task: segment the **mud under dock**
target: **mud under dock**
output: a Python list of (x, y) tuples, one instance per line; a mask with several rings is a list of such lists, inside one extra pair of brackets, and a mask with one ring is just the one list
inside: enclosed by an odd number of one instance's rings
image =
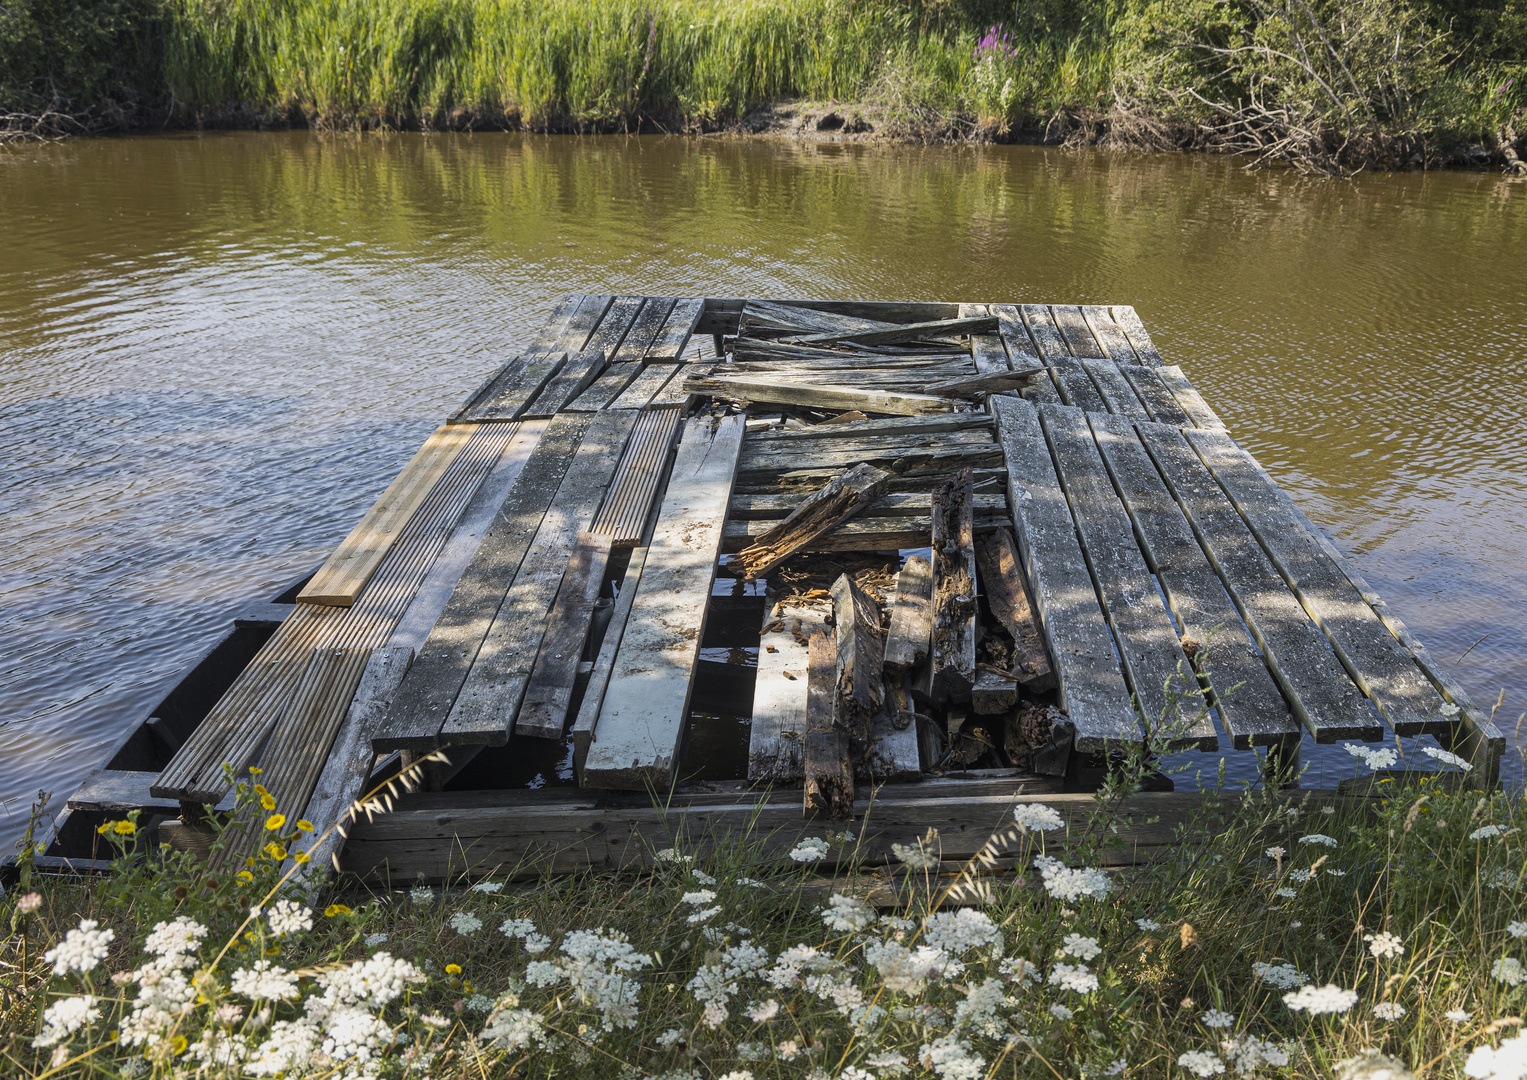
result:
[[(369, 786), (435, 749), (450, 760), (427, 766), (425, 786), (333, 847), (343, 870), (397, 881), (504, 872), (545, 856), (560, 870), (642, 863), (684, 831), (697, 841), (752, 829), (780, 847), (852, 819), (873, 856), (939, 828), (945, 859), (973, 854), (1020, 796), (1081, 812), (1109, 757), (1134, 744), (1252, 753), (1290, 764), (1305, 732), (1321, 743), (1429, 735), (1493, 779), (1504, 738), (1230, 433), (1178, 367), (1164, 362), (1132, 307), (791, 301), (574, 295), (434, 433), (318, 572), (248, 613), (68, 801), (47, 859), (71, 867), (93, 858), (96, 824), (136, 807), (169, 843), (204, 847), (206, 806), (228, 805), (229, 775), (255, 767), (281, 810), (326, 828)], [(1113, 860), (1127, 863), (1170, 841), (1173, 818), (1197, 796), (1160, 790), (1138, 796), (1138, 826), (1120, 835)], [(730, 758), (707, 750), (730, 732), (747, 747)]]

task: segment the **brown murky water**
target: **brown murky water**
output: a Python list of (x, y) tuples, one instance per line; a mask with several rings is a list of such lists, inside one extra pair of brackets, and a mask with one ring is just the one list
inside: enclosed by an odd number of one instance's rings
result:
[(159, 687), (222, 631), (232, 611), (313, 565), (349, 528), (432, 427), (567, 291), (1135, 303), (1170, 362), (1180, 362), (1229, 424), (1484, 705), (1504, 689), (1503, 727), (1514, 729), (1527, 692), (1527, 186), (1487, 174), (1373, 176), (1342, 184), (1244, 172), (1223, 159), (1075, 154), (1034, 148), (870, 149), (657, 138), (363, 137), (236, 133), (104, 140), (0, 149), (0, 796), (17, 816), (40, 785), (66, 792), (156, 699)]

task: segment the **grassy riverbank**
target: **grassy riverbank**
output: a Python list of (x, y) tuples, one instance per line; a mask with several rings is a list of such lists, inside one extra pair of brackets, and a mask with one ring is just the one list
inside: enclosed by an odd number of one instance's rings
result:
[[(1527, 1074), (1527, 1037), (1517, 1037), (1527, 993), (1527, 899), (1521, 850), (1527, 805), (1519, 796), (1485, 796), (1441, 775), (1367, 799), (1216, 793), (1178, 830), (1175, 860), (1117, 872), (1100, 871), (1130, 785), (1121, 785), (1067, 825), (1041, 802), (1022, 805), (987, 845), (991, 859), (939, 866), (937, 834), (898, 854), (903, 865), (866, 904), (854, 832), (828, 833), (771, 862), (753, 841), (713, 847), (696, 835), (649, 853), (648, 871), (543, 881), (533, 888), (493, 880), (320, 898), (312, 910), (278, 878), (280, 860), (313, 840), (269, 803), (255, 810), (271, 844), (239, 875), (213, 874), (183, 855), (146, 865), (125, 859), (94, 885), (27, 880), (0, 903), (6, 1070), (17, 1076), (506, 1076), (719, 1078), (1070, 1077), (1357, 1076), (1339, 1065), (1371, 1049), (1392, 1057), (1390, 1079), (1444, 1077), (1515, 1080)], [(124, 849), (138, 839), (127, 821), (106, 831)], [(840, 859), (836, 878), (815, 872)]]
[(1504, 160), (1526, 97), (1519, 77), (1527, 56), (1527, 4), (1520, 0), (1173, 0), (1025, 0), (1015, 6), (990, 0), (544, 0), (16, 0), (0, 8), (0, 106), (12, 131), (67, 132), (162, 124), (307, 124), (320, 127), (501, 128), (566, 131), (747, 129), (749, 114), (769, 103), (804, 97), (859, 106), (879, 133), (893, 137), (1098, 141), (1149, 148), (1202, 147), (1260, 153), (1319, 169)]

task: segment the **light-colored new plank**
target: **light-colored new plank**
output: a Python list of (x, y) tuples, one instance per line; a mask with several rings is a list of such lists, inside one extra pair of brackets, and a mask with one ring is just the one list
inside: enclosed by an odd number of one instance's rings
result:
[(751, 781), (796, 782), (803, 777), (803, 754), (806, 732), (809, 637), (826, 630), (825, 609), (800, 606), (771, 605), (766, 611), (761, 635), (750, 732), (748, 777)]
[(696, 417), (686, 423), (640, 583), (585, 764), (584, 775), (587, 786), (621, 788), (664, 787), (672, 778), (720, 545), (723, 522), (745, 430), (744, 415), (720, 418)]
[(477, 424), (460, 424), (438, 427), (361, 520), (298, 595), (297, 602), (343, 607), (352, 605), (396, 541), (405, 526), (477, 430)]

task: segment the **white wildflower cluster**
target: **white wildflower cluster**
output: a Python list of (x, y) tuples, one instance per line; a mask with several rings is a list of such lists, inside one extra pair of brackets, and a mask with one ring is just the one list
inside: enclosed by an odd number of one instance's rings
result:
[[(729, 1001), (741, 992), (743, 980), (763, 972), (770, 964), (770, 957), (767, 951), (749, 942), (743, 942), (726, 948), (713, 962), (702, 965), (686, 987), (704, 1007), (703, 1016), (705, 1023), (712, 1028), (717, 1027), (729, 1017)], [(767, 1010), (759, 1010), (767, 1018), (773, 1015)]]
[(495, 895), (501, 892), (504, 887), (504, 883), (484, 880), (476, 883), (470, 887), (470, 891), (476, 893), (490, 895)]
[(1207, 1051), (1189, 1051), (1180, 1055), (1176, 1061), (1179, 1066), (1199, 1077), (1206, 1078), (1224, 1073), (1226, 1069), (1224, 1062), (1214, 1053)]
[(1507, 924), (1506, 930), (1512, 937), (1520, 939), (1527, 938), (1527, 922), (1521, 921), (1513, 921)]
[(1397, 1002), (1383, 1002), (1374, 1006), (1373, 1013), (1379, 1019), (1387, 1021), (1397, 1021), (1406, 1015), (1407, 1010)]
[(43, 1029), (31, 1044), (35, 1047), (42, 1048), (56, 1045), (71, 1036), (91, 1022), (100, 1018), (100, 1011), (96, 1006), (97, 999), (89, 994), (64, 998), (48, 1006), (43, 1013)]
[(1090, 961), (1101, 953), (1102, 949), (1096, 939), (1078, 934), (1070, 934), (1065, 937), (1061, 950), (1063, 954), (1072, 956), (1084, 961)]
[[(277, 901), (264, 915), (271, 932), (275, 937), (290, 937), (309, 931), (313, 926), (311, 909), (299, 903), (285, 899)], [(250, 912), (252, 916), (258, 917), (258, 910)]]
[(1216, 1029), (1230, 1028), (1234, 1026), (1236, 1019), (1233, 1014), (1217, 1009), (1211, 1009), (1199, 1017), (1201, 1023), (1208, 1027)]
[(1221, 1041), (1221, 1051), (1234, 1065), (1234, 1072), (1243, 1075), (1254, 1073), (1263, 1066), (1284, 1067), (1290, 1062), (1290, 1054), (1287, 1048), (1249, 1034), (1244, 1034)]
[(532, 955), (540, 955), (551, 945), (551, 939), (547, 936), (537, 932), (533, 922), (527, 919), (510, 917), (500, 924), (499, 932), (511, 940), (522, 939), (525, 950)]
[(230, 980), (230, 988), (233, 993), (257, 1002), (289, 1000), (297, 996), (298, 975), (264, 960), (259, 960), (250, 968), (240, 968), (233, 973)]
[(936, 912), (924, 919), (924, 940), (931, 946), (958, 957), (974, 948), (991, 945), (1000, 950), (1002, 939), (1001, 931), (987, 914), (970, 908), (960, 908), (953, 911)]
[(1345, 1013), (1358, 1001), (1358, 994), (1353, 990), (1347, 990), (1332, 983), (1321, 987), (1310, 985), (1301, 987), (1298, 991), (1284, 994), (1282, 999), (1290, 1010), (1307, 1012), (1310, 1016)]
[(491, 1015), (480, 1036), (482, 1042), (510, 1051), (524, 1049), (532, 1044), (545, 1045), (546, 1039), (543, 1020), (531, 1011), (519, 1008), (505, 1008)]
[(1498, 1047), (1492, 1048), (1487, 1045), (1478, 1046), (1472, 1051), (1464, 1066), (1464, 1074), (1475, 1080), (1522, 1080), (1527, 1077), (1527, 1031), (1503, 1041)]
[(649, 955), (637, 952), (623, 933), (598, 929), (574, 931), (563, 939), (560, 956), (548, 961), (532, 961), (526, 969), (526, 981), (535, 986), (548, 987), (564, 982), (570, 986), (580, 1001), (599, 1010), (604, 1031), (633, 1027), (636, 1022), (640, 971), (654, 962)]
[(920, 844), (914, 845), (905, 845), (898, 843), (892, 843), (892, 852), (899, 861), (910, 869), (924, 871), (936, 868), (940, 861), (938, 855), (923, 848)]
[(1052, 985), (1058, 986), (1063, 989), (1085, 994), (1095, 992), (1099, 987), (1098, 977), (1090, 971), (1086, 964), (1080, 963), (1073, 966), (1058, 962), (1052, 968), (1047, 981)]
[(208, 928), (195, 920), (185, 917), (177, 917), (173, 920), (157, 923), (146, 937), (143, 948), (148, 953), (168, 960), (174, 958), (173, 967), (189, 966), (201, 943), (208, 933)]
[(1047, 856), (1038, 856), (1034, 864), (1040, 871), (1046, 891), (1054, 898), (1069, 902), (1085, 897), (1101, 899), (1107, 896), (1111, 889), (1112, 884), (1107, 874), (1101, 870), (1089, 868), (1069, 868), (1058, 860)]
[(1393, 767), (1399, 761), (1396, 751), (1390, 748), (1370, 749), (1359, 744), (1351, 743), (1345, 743), (1344, 748), (1348, 753), (1361, 760), (1363, 764), (1371, 770), (1376, 772)]
[(115, 938), (114, 930), (100, 929), (98, 920), (84, 919), (77, 926), (66, 933), (64, 940), (44, 954), (44, 962), (51, 964), (54, 976), (61, 976), (71, 973), (83, 973), (94, 969), (107, 956), (109, 945)]
[(1024, 832), (1044, 832), (1057, 830), (1063, 827), (1064, 822), (1058, 811), (1047, 805), (1039, 803), (1019, 804), (1014, 808), (1013, 815), (1019, 829)]
[(450, 917), (449, 924), (458, 935), (469, 937), (481, 930), (483, 925), (482, 920), (475, 914), (468, 912), (457, 912)]
[(1401, 956), (1404, 951), (1402, 939), (1393, 933), (1387, 932), (1364, 935), (1363, 940), (1369, 943), (1369, 951), (1374, 958), (1395, 958)]
[(1337, 842), (1334, 838), (1324, 834), (1317, 833), (1304, 836), (1299, 838), (1298, 843), (1303, 844), (1315, 844), (1332, 848), (1337, 847)]
[(869, 903), (861, 899), (841, 894), (834, 894), (829, 897), (827, 908), (822, 912), (822, 920), (829, 929), (840, 932), (858, 932), (866, 929), (877, 921), (877, 912)]
[(801, 840), (789, 853), (789, 857), (793, 860), (800, 863), (810, 863), (824, 860), (830, 852), (830, 846), (826, 840), (814, 837), (809, 837)]
[(960, 1038), (958, 1032), (951, 1032), (943, 1037), (920, 1047), (919, 1058), (924, 1068), (935, 1073), (942, 1080), (977, 1080), (985, 1075), (985, 1057), (974, 1051), (969, 1040)]
[(1275, 965), (1256, 961), (1252, 966), (1253, 976), (1278, 989), (1293, 989), (1301, 987), (1308, 981), (1306, 976), (1291, 964), (1279, 964)]
[(1421, 752), (1446, 765), (1451, 765), (1463, 772), (1468, 772), (1472, 770), (1472, 764), (1465, 759), (1451, 752), (1435, 747), (1422, 747)]
[(887, 989), (912, 997), (923, 995), (929, 980), (961, 973), (964, 969), (963, 963), (953, 959), (941, 949), (925, 945), (909, 948), (895, 942), (871, 942), (864, 945), (863, 954), (866, 961), (875, 968)]
[(1479, 840), (1496, 837), (1502, 835), (1504, 831), (1499, 825), (1489, 824), (1473, 830), (1468, 836), (1468, 840)]
[(1491, 973), (1494, 978), (1508, 986), (1515, 987), (1521, 984), (1527, 977), (1527, 970), (1520, 961), (1510, 957), (1497, 960), (1492, 967)]
[(693, 863), (693, 856), (683, 855), (673, 848), (665, 848), (656, 852), (654, 857), (658, 862), (670, 864), (686, 865)]
[(707, 921), (723, 911), (721, 906), (706, 906), (716, 899), (716, 894), (713, 890), (704, 889), (685, 893), (681, 898), (682, 903), (689, 905), (695, 909), (687, 917), (687, 923), (692, 924), (699, 924)]
[(419, 906), (427, 906), (433, 904), (435, 900), (435, 893), (433, 889), (421, 884), (412, 887), (409, 892), (408, 897), (411, 904)]
[(1147, 918), (1136, 918), (1135, 922), (1140, 931), (1149, 932), (1161, 931), (1162, 924), (1154, 920)]
[(1444, 1013), (1445, 1018), (1455, 1024), (1464, 1024), (1472, 1021), (1472, 1013), (1462, 1009), (1453, 1009)]

